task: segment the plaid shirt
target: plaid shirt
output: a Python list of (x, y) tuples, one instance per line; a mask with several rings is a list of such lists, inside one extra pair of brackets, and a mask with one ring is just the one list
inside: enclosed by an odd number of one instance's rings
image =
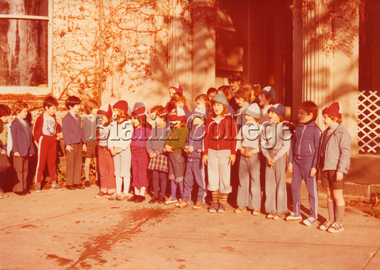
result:
[(158, 155), (158, 156), (152, 159), (150, 159), (148, 170), (157, 171), (161, 171), (167, 173), (168, 173), (168, 160), (166, 155)]

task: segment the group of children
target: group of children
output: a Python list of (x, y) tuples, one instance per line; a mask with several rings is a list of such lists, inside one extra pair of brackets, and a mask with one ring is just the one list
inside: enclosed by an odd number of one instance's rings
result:
[[(70, 190), (81, 189), (82, 159), (84, 155), (85, 186), (90, 186), (89, 177), (91, 159), (95, 158), (100, 190), (96, 197), (106, 197), (110, 200), (126, 200), (137, 203), (145, 201), (149, 182), (147, 171), (151, 171), (153, 195), (148, 203), (173, 204), (180, 208), (188, 207), (195, 181), (198, 187), (197, 199), (193, 209), (204, 208), (207, 190), (211, 192), (211, 202), (208, 211), (222, 213), (228, 209), (227, 198), (232, 191), (231, 178), (238, 179), (237, 207), (234, 212), (238, 214), (251, 209), (254, 216), (260, 215), (261, 203), (261, 186), (260, 175), (261, 167), (265, 167), (265, 211), (269, 219), (301, 220), (300, 197), (301, 182), (305, 180), (309, 195), (310, 216), (302, 222), (309, 227), (317, 221), (318, 215), (317, 170), (321, 170), (322, 186), (327, 189), (328, 198), (327, 202), (329, 217), (319, 228), (331, 232), (343, 231), (344, 202), (343, 195), (344, 178), (350, 166), (351, 138), (341, 123), (342, 117), (340, 105), (336, 101), (322, 111), (323, 122), (327, 129), (322, 134), (315, 122), (318, 112), (317, 105), (311, 101), (302, 102), (298, 108), (299, 123), (295, 130), (291, 130), (289, 122), (285, 121), (286, 109), (282, 104), (275, 104), (275, 91), (271, 86), (261, 89), (256, 85), (243, 85), (243, 79), (234, 73), (229, 79), (229, 85), (218, 88), (210, 88), (206, 94), (199, 95), (196, 99), (197, 106), (190, 112), (180, 84), (174, 84), (169, 89), (170, 100), (166, 106), (156, 105), (148, 111), (143, 103), (137, 102), (131, 110), (126, 100), (119, 100), (113, 106), (104, 103), (100, 108), (95, 100), (85, 101), (84, 108), (86, 115), (83, 119), (79, 116), (81, 99), (70, 95), (64, 103), (69, 112), (62, 118), (62, 132), (67, 160), (66, 179), (66, 188)], [(47, 162), (53, 189), (62, 190), (56, 176), (57, 139), (60, 139), (55, 115), (59, 102), (53, 96), (47, 96), (43, 104), (44, 112), (36, 118), (32, 131), (26, 120), (28, 105), (20, 100), (12, 106), (12, 115), (17, 116), (8, 125), (10, 112), (8, 106), (0, 105), (0, 151), (8, 151), (17, 174), (18, 184), (14, 186), (14, 192), (21, 195), (26, 194), (26, 178), (28, 170), (28, 157), (37, 151), (38, 160), (35, 178), (35, 191), (40, 192), (43, 173)], [(294, 210), (287, 216), (286, 167), (293, 174), (291, 186)], [(5, 196), (2, 190), (4, 173), (0, 173), (0, 196)], [(169, 198), (165, 197), (168, 181), (170, 185), (171, 194)]]

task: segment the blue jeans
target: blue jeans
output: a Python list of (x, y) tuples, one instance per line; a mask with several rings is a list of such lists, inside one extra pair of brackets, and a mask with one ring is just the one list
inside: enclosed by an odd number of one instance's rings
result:
[(253, 155), (249, 158), (241, 155), (239, 167), (239, 184), (237, 198), (237, 205), (247, 207), (251, 209), (261, 209), (261, 199), (260, 176), (260, 157), (259, 153)]
[(191, 198), (191, 193), (193, 188), (194, 182), (194, 177), (199, 188), (197, 196), (197, 201), (198, 201), (204, 204), (205, 203), (206, 191), (206, 187), (204, 169), (201, 163), (201, 160), (200, 160), (196, 162), (188, 162), (186, 167), (186, 171), (184, 179), (184, 187), (183, 200), (187, 202), (189, 202)]
[(272, 167), (267, 162), (266, 165), (265, 186), (266, 200), (265, 205), (265, 209), (267, 213), (272, 213), (283, 214), (287, 213), (287, 202), (286, 179), (286, 155), (284, 155), (276, 161)]

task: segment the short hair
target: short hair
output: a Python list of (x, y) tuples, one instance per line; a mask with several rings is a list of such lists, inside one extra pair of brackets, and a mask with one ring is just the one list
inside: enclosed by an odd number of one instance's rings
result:
[(244, 90), (244, 89), (242, 90), (238, 90), (235, 94), (235, 99), (241, 98), (245, 100), (247, 102), (251, 101), (250, 100), (250, 91)]
[(230, 86), (228, 85), (224, 85), (218, 88), (218, 92), (222, 92), (225, 96), (228, 102), (232, 99), (233, 95), (233, 93)]
[(231, 73), (228, 78), (228, 81), (229, 83), (233, 81), (240, 81), (242, 85), (244, 83), (244, 79), (237, 73)]
[(261, 89), (261, 85), (259, 84), (245, 84), (242, 88), (242, 90), (248, 91), (250, 94), (251, 99), (253, 97), (258, 97), (260, 94)]
[(213, 100), (211, 104), (213, 105), (210, 108), (210, 117), (215, 118), (217, 115), (216, 116), (212, 107), (215, 103), (219, 103), (222, 104), (224, 109), (223, 110), (222, 114), (224, 115), (228, 114), (228, 106), (222, 103), (221, 103), (218, 101)]
[(131, 117), (128, 113), (121, 109), (117, 108), (113, 108), (114, 110), (118, 112), (117, 117), (118, 118), (114, 120), (118, 121), (116, 122), (120, 124), (126, 121), (131, 119)]
[(11, 115), (11, 111), (9, 107), (9, 106), (2, 104), (0, 104), (0, 117), (6, 116), (10, 116)]
[(66, 99), (65, 103), (65, 107), (70, 110), (70, 109), (76, 105), (81, 103), (81, 101), (78, 97), (74, 96), (70, 96)]
[(12, 106), (12, 115), (16, 115), (22, 111), (24, 109), (28, 109), (28, 104), (26, 102), (22, 101), (16, 101)]
[(342, 123), (342, 119), (339, 118), (335, 116), (332, 116), (326, 113), (321, 114), (324, 115), (325, 115), (331, 119), (331, 120), (336, 122), (340, 124)]
[(263, 94), (268, 101), (269, 103), (269, 105), (274, 105), (275, 104), (275, 100), (273, 98), (266, 94), (262, 92), (259, 94)]
[(209, 88), (207, 91), (207, 96), (208, 96), (212, 93), (216, 93), (217, 95), (218, 91), (217, 89), (212, 87), (213, 88)]
[(59, 104), (57, 100), (54, 96), (50, 95), (47, 95), (44, 100), (43, 103), (43, 108), (45, 109), (47, 107), (49, 108), (53, 106), (58, 107)]
[(309, 115), (311, 112), (313, 115), (312, 120), (316, 120), (316, 119), (318, 115), (318, 107), (314, 102), (310, 101), (305, 101), (299, 104), (301, 105), (298, 106), (298, 110), (304, 110)]
[(211, 105), (211, 103), (207, 95), (205, 94), (200, 94), (202, 95), (198, 95), (195, 99), (195, 101), (200, 100), (204, 102), (206, 108), (209, 108)]
[(84, 109), (86, 114), (91, 114), (93, 109), (99, 108), (98, 102), (92, 99), (90, 99), (86, 101), (84, 105)]
[(167, 110), (161, 105), (157, 105), (155, 106), (150, 110), (151, 114), (154, 113), (161, 118), (164, 118), (166, 123), (168, 114)]

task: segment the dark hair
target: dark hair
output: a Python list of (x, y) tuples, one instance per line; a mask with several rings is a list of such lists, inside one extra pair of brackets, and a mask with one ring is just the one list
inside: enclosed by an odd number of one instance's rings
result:
[(0, 117), (7, 116), (11, 115), (11, 111), (9, 107), (9, 106), (2, 104), (0, 104)]
[(298, 107), (299, 110), (304, 110), (309, 115), (311, 112), (313, 115), (312, 120), (316, 120), (318, 113), (318, 108), (316, 104), (314, 102), (310, 101), (303, 101)]
[(28, 109), (28, 104), (23, 101), (16, 101), (12, 106), (12, 113), (13, 115), (17, 115), (19, 113), (24, 109)]
[(207, 96), (212, 93), (216, 93), (217, 95), (218, 91), (216, 88), (209, 88), (207, 91)]
[(230, 102), (230, 101), (233, 97), (234, 96), (230, 86), (229, 85), (226, 85), (222, 86), (218, 88), (218, 93), (219, 91), (222, 92), (224, 94), (228, 102)]
[(133, 118), (138, 120), (141, 126), (144, 127), (151, 129), (152, 129), (152, 126), (147, 122), (147, 118), (145, 114), (141, 115), (137, 114), (133, 112), (132, 111), (132, 116)]
[(65, 107), (69, 110), (76, 105), (81, 103), (81, 101), (78, 97), (74, 96), (70, 96), (66, 99), (65, 103)]
[(57, 99), (51, 95), (47, 95), (44, 100), (43, 103), (43, 107), (45, 110), (47, 106), (49, 108), (53, 106), (58, 107), (59, 104), (58, 103)]
[(261, 91), (261, 95), (262, 93), (269, 102), (269, 105), (274, 105), (275, 104), (275, 100), (273, 98), (262, 92)]
[(332, 116), (326, 113), (323, 113), (323, 115), (325, 115), (331, 119), (333, 121), (338, 122), (336, 123), (341, 124), (342, 123), (342, 119), (339, 118), (335, 116)]
[(195, 99), (195, 101), (200, 100), (204, 102), (205, 103), (205, 107), (208, 108), (211, 106), (211, 103), (207, 95), (205, 94), (200, 94), (202, 95), (198, 95)]
[(113, 108), (118, 112), (117, 117), (117, 119), (115, 119), (119, 125), (120, 124), (121, 124), (126, 121), (131, 119), (131, 116), (127, 114), (124, 110), (117, 108)]
[(150, 111), (151, 114), (154, 113), (161, 118), (164, 118), (165, 122), (167, 121), (168, 115), (167, 116), (168, 113), (166, 109), (162, 106), (160, 105), (156, 105), (158, 106), (154, 106)]
[(242, 86), (244, 82), (244, 79), (237, 73), (231, 73), (228, 78), (228, 81), (229, 83), (233, 81), (240, 81)]
[(228, 114), (228, 106), (222, 103), (221, 103), (218, 101), (213, 100), (211, 104), (212, 104), (210, 108), (210, 117), (215, 118), (216, 116), (214, 112), (212, 107), (215, 103), (219, 103), (223, 105), (224, 108), (222, 114), (224, 115)]
[(235, 94), (235, 99), (241, 98), (245, 100), (247, 102), (251, 101), (250, 100), (250, 91), (244, 90), (244, 89), (242, 90), (238, 90)]
[(85, 102), (84, 107), (85, 113), (87, 114), (91, 114), (92, 110), (99, 107), (98, 102), (92, 99), (89, 99), (89, 100)]

